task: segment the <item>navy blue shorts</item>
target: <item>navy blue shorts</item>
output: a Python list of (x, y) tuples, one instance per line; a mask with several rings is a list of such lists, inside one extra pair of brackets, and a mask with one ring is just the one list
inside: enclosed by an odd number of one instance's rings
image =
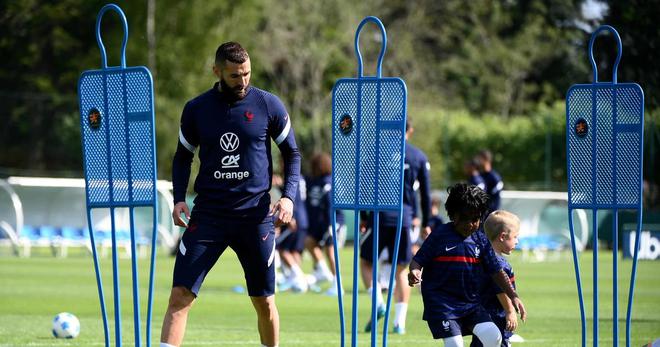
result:
[(244, 221), (220, 220), (212, 221), (191, 219), (189, 225), (180, 242), (175, 264), (173, 278), (173, 287), (180, 286), (186, 287), (197, 296), (205, 277), (228, 246), (237, 254), (244, 271), (248, 294), (256, 297), (273, 295), (275, 287), (274, 257), (275, 253), (275, 238), (273, 220), (272, 215), (257, 223), (252, 223)]
[[(386, 247), (388, 250), (388, 262), (392, 263), (396, 238), (396, 227), (391, 227), (381, 226), (379, 231), (378, 250), (379, 256)], [(407, 227), (402, 227), (397, 262), (398, 265), (408, 265), (412, 259), (412, 254), (410, 242), (410, 233)], [(368, 262), (372, 262), (373, 258), (373, 229), (369, 229), (366, 233), (362, 235), (360, 249), (360, 257)]]
[(434, 339), (440, 339), (457, 336), (471, 335), (475, 325), (485, 322), (491, 322), (492, 320), (489, 314), (483, 307), (479, 306), (475, 311), (463, 317), (457, 319), (439, 320), (428, 320), (427, 323)]
[(276, 242), (276, 246), (277, 250), (284, 250), (286, 251), (302, 253), (304, 249), (304, 243), (307, 233), (306, 229), (299, 229), (294, 232), (288, 229), (283, 229), (279, 236), (277, 237)]
[[(509, 339), (514, 334), (510, 331), (506, 330), (506, 317), (499, 315), (494, 312), (491, 312), (490, 315), (494, 324), (497, 326), (500, 331), (502, 338), (502, 342), (501, 347), (510, 347)], [(470, 347), (482, 347), (483, 345), (479, 339), (475, 337), (473, 337), (471, 342)]]

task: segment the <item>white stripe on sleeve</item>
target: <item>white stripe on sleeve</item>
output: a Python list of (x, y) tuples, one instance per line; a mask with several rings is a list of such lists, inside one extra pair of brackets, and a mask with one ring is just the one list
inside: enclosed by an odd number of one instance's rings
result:
[(291, 126), (291, 124), (290, 117), (287, 117), (287, 123), (284, 128), (280, 134), (275, 140), (276, 144), (278, 145), (282, 143), (285, 140), (289, 133)]
[(183, 146), (187, 149), (192, 153), (195, 153), (196, 147), (196, 146), (191, 145), (185, 138), (183, 134), (181, 129), (179, 129), (179, 140)]
[(502, 181), (499, 181), (496, 186), (492, 189), (492, 194), (494, 194), (502, 190), (504, 185)]

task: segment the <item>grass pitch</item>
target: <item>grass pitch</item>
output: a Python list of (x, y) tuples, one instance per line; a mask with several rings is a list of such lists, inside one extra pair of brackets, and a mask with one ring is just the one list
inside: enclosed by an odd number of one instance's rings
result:
[[(103, 329), (91, 256), (83, 252), (75, 253), (67, 258), (52, 258), (46, 250), (27, 259), (11, 257), (6, 250), (0, 253), (0, 346), (103, 346)], [(569, 252), (562, 253), (557, 261), (523, 262), (519, 251), (510, 258), (515, 271), (518, 289), (529, 312), (528, 320), (516, 331), (527, 341), (520, 346), (577, 346), (581, 344), (579, 309), (572, 260)], [(184, 346), (259, 346), (255, 315), (247, 294), (234, 293), (232, 287), (244, 284), (242, 270), (233, 252), (227, 251), (207, 278), (197, 301), (190, 314)], [(281, 323), (281, 346), (339, 346), (339, 322), (336, 298), (317, 293), (296, 294), (286, 292), (277, 294)], [(632, 346), (640, 346), (660, 337), (660, 261), (639, 261), (633, 311)], [(442, 342), (433, 340), (425, 322), (421, 320), (422, 311), (421, 296), (417, 290), (413, 290), (408, 315), (406, 335), (389, 335), (389, 346), (442, 346)], [(600, 344), (612, 345), (612, 254), (602, 250), (599, 261), (600, 269), (599, 294), (601, 299), (599, 314)], [(158, 346), (161, 322), (170, 289), (173, 258), (161, 254), (157, 260), (154, 308), (152, 327), (152, 346)], [(121, 262), (121, 278), (123, 345), (134, 346), (130, 261), (124, 258)], [(51, 334), (51, 319), (63, 310), (74, 314), (81, 320), (81, 335), (73, 340), (54, 339)], [(621, 345), (625, 344), (625, 318), (631, 260), (620, 260), (619, 265), (619, 316)], [(592, 314), (591, 252), (584, 252), (580, 258), (588, 321), (588, 344), (591, 344)], [(111, 260), (107, 258), (102, 260), (104, 285), (109, 318), (113, 317), (111, 274)], [(347, 249), (341, 252), (344, 288), (350, 288), (352, 251)], [(368, 319), (369, 300), (360, 284), (359, 326), (361, 330)], [(147, 259), (140, 259), (142, 308), (143, 323), (146, 310)], [(351, 290), (345, 295), (347, 331), (350, 328), (350, 310)], [(369, 346), (369, 334), (359, 333), (359, 346)], [(111, 341), (114, 346), (114, 324), (111, 319)], [(350, 346), (350, 331), (345, 340)]]

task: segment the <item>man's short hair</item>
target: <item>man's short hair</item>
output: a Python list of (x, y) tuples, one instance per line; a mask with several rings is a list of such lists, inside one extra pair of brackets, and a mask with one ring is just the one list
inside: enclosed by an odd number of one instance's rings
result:
[(496, 210), (489, 215), (484, 223), (484, 230), (489, 240), (493, 241), (498, 238), (500, 234), (509, 235), (511, 232), (518, 231), (520, 227), (520, 219), (513, 213), (503, 210)]
[(493, 156), (491, 151), (487, 149), (484, 149), (479, 152), (478, 157), (480, 157), (481, 160), (489, 162), (492, 162), (492, 158)]
[(332, 173), (332, 161), (331, 156), (324, 152), (320, 152), (313, 155), (311, 162), (311, 169), (313, 177), (319, 177), (329, 175)]
[(215, 60), (216, 65), (220, 64), (224, 64), (228, 61), (237, 64), (241, 64), (245, 62), (250, 58), (247, 52), (238, 42), (226, 42), (220, 45), (216, 51)]

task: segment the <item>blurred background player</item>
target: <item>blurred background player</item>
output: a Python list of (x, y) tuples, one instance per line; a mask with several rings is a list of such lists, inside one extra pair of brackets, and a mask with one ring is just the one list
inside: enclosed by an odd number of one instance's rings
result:
[[(308, 219), (305, 201), (306, 201), (306, 182), (302, 177), (299, 182), (298, 189), (294, 202), (293, 212), (293, 216), (290, 222), (279, 227), (279, 234), (276, 239), (276, 247), (278, 251), (282, 265), (283, 271), (283, 278), (278, 280), (278, 289), (282, 291), (290, 289), (295, 292), (306, 292), (308, 288), (307, 280), (302, 269), (302, 254), (308, 227)], [(282, 189), (283, 180), (274, 176), (273, 181), (278, 188)]]
[(431, 199), (431, 215), (428, 222), (428, 228), (424, 228), (424, 230), (420, 233), (420, 237), (413, 247), (413, 256), (417, 252), (423, 243), (428, 237), (432, 231), (437, 227), (445, 223), (440, 215), (440, 211), (441, 201), (439, 197), (435, 196)]
[[(511, 285), (515, 288), (515, 279), (513, 269), (503, 255), (510, 255), (517, 245), (520, 226), (520, 220), (515, 214), (502, 210), (496, 210), (489, 215), (484, 223), (484, 230), (495, 252), (499, 264), (510, 279)], [(501, 346), (506, 347), (510, 346), (510, 339), (518, 325), (517, 317), (515, 309), (511, 301), (506, 295), (493, 281), (490, 277), (483, 275), (484, 284), (481, 293), (481, 301), (483, 306), (499, 329), (502, 336), (502, 341)], [(479, 347), (483, 346), (479, 339), (473, 338), (470, 347)]]
[[(399, 334), (405, 334), (405, 324), (410, 293), (410, 289), (407, 285), (407, 266), (412, 258), (412, 245), (410, 231), (413, 224), (413, 210), (416, 198), (414, 189), (415, 181), (419, 182), (421, 220), (421, 228), (425, 234), (431, 233), (428, 225), (430, 214), (430, 164), (425, 154), (419, 149), (408, 142), (414, 131), (409, 118), (406, 125), (406, 136), (405, 153), (402, 226), (396, 270), (394, 294), (395, 300), (395, 317), (393, 327), (393, 332)], [(360, 255), (361, 276), (369, 294), (373, 291), (372, 285), (373, 228), (367, 228), (373, 223), (372, 216), (363, 216), (363, 228), (365, 232), (361, 240)], [(380, 213), (379, 220), (378, 252), (379, 256), (386, 248), (388, 253), (388, 263), (392, 263), (397, 232), (398, 212), (389, 211)], [(385, 312), (385, 307), (381, 289), (377, 288), (376, 298), (377, 304), (377, 319), (383, 318)], [(371, 331), (371, 320), (365, 327), (366, 332)]]
[(499, 209), (501, 205), (501, 199), (500, 194), (504, 186), (502, 179), (498, 172), (492, 168), (492, 153), (488, 150), (484, 148), (477, 156), (478, 162), (480, 166), (481, 175), (486, 185), (486, 191), (490, 198), (490, 211), (494, 211)]
[[(331, 210), (330, 212), (332, 181), (332, 159), (327, 153), (316, 153), (311, 159), (311, 176), (307, 180), (307, 192), (306, 207), (309, 219), (309, 229), (305, 242), (305, 246), (312, 256), (314, 263), (314, 278), (317, 283), (328, 281), (331, 285), (325, 294), (332, 295), (337, 295), (337, 288), (335, 272), (335, 264), (333, 240), (331, 224)], [(345, 232), (344, 215), (337, 210), (336, 219), (336, 231), (340, 240)]]
[(487, 192), (486, 183), (480, 172), (480, 165), (478, 156), (473, 158), (465, 161), (463, 166), (467, 181), (468, 184), (474, 185), (478, 187)]
[(484, 191), (473, 185), (460, 183), (448, 188), (449, 194), (445, 206), (451, 222), (435, 228), (410, 263), (409, 286), (420, 284), (424, 307), (423, 319), (426, 320), (434, 339), (443, 339), (445, 347), (463, 347), (463, 335), (474, 334), (486, 347), (499, 347), (502, 340), (499, 330), (481, 304), (479, 290), (483, 282), (482, 276), (486, 272), (503, 289), (524, 320), (526, 316), (524, 307), (511, 284), (508, 276), (503, 270), (489, 242), (483, 232), (479, 230), (481, 221), (488, 212), (488, 196)]

